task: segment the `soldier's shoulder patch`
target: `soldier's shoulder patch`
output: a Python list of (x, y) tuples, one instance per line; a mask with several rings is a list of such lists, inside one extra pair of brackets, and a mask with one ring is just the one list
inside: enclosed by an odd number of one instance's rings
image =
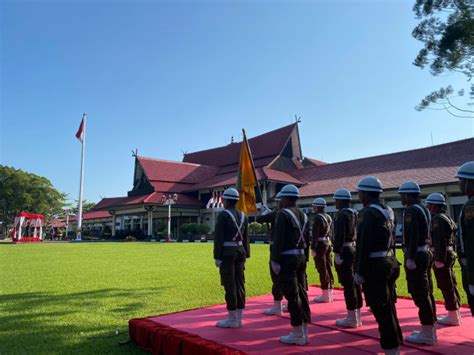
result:
[(466, 206), (464, 210), (464, 219), (467, 220), (474, 219), (474, 206)]

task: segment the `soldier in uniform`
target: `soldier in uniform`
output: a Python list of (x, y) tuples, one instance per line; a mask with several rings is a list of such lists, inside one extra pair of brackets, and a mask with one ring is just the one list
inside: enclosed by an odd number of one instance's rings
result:
[(406, 341), (429, 345), (434, 345), (437, 341), (435, 324), (436, 320), (436, 306), (433, 294), (433, 286), (431, 272), (433, 257), (431, 252), (430, 219), (431, 219), (429, 211), (421, 204), (419, 197), (421, 190), (417, 183), (413, 181), (407, 181), (400, 186), (398, 191), (401, 197), (401, 203), (406, 207), (403, 217), (403, 244), (405, 255), (405, 269), (408, 291), (411, 295), (415, 304), (419, 309), (419, 317), (421, 325), (421, 330), (413, 332), (410, 336), (406, 337)]
[(336, 320), (336, 325), (344, 327), (354, 328), (362, 326), (361, 319), (362, 295), (360, 286), (354, 283), (354, 267), (356, 247), (357, 212), (350, 207), (352, 197), (349, 190), (343, 188), (335, 191), (334, 198), (338, 211), (335, 217), (334, 228), (334, 255), (339, 281), (344, 286), (344, 296), (347, 312), (347, 316), (343, 319)]
[[(282, 315), (283, 311), (287, 310), (286, 305), (282, 302), (283, 298), (283, 292), (280, 284), (279, 277), (273, 271), (271, 267), (271, 262), (269, 261), (270, 270), (270, 274), (272, 282), (272, 294), (274, 301), (274, 303), (272, 307), (264, 310), (264, 314), (271, 315)], [(270, 247), (270, 255), (272, 250), (274, 229), (276, 216), (278, 209), (272, 211), (266, 206), (262, 204), (261, 210), (261, 214), (255, 218), (258, 223), (267, 223), (270, 227), (270, 239), (269, 243)]]
[(297, 187), (293, 185), (285, 185), (276, 197), (281, 198), (280, 205), (281, 209), (277, 212), (274, 236), (274, 242), (271, 254), (271, 263), (273, 271), (279, 276), (284, 295), (288, 302), (288, 309), (290, 313), (291, 323), (293, 330), (289, 335), (280, 337), (280, 341), (287, 344), (305, 345), (309, 343), (307, 324), (311, 321), (309, 303), (307, 293), (306, 268), (309, 250), (309, 235), (307, 226), (308, 218), (301, 210), (296, 207), (296, 202), (300, 195)]
[(322, 303), (328, 303), (333, 301), (332, 290), (334, 283), (334, 278), (332, 272), (332, 260), (331, 253), (332, 249), (331, 245), (332, 235), (332, 226), (333, 222), (331, 216), (325, 212), (326, 202), (323, 198), (316, 198), (312, 205), (316, 214), (314, 219), (312, 231), (312, 241), (311, 252), (314, 259), (315, 267), (319, 274), (322, 292), (321, 296), (315, 298), (313, 302)]
[(460, 189), (462, 193), (468, 197), (468, 201), (464, 204), (459, 217), (457, 245), (458, 255), (461, 266), (463, 286), (466, 293), (472, 316), (474, 316), (474, 161), (470, 161), (462, 165), (458, 170), (456, 176), (459, 180)]
[(427, 208), (431, 214), (431, 236), (433, 245), (434, 261), (434, 266), (433, 268), (438, 287), (442, 292), (445, 302), (445, 307), (449, 315), (438, 317), (438, 323), (449, 325), (457, 326), (461, 324), (461, 316), (459, 310), (461, 303), (453, 267), (456, 260), (456, 255), (454, 251), (456, 226), (454, 221), (446, 214), (446, 205), (444, 196), (439, 193), (431, 193), (426, 200)]
[(402, 332), (400, 328), (395, 306), (396, 300), (396, 293), (395, 284), (401, 270), (392, 249), (392, 243), (394, 223), (394, 214), (390, 207), (386, 206), (380, 202), (379, 195), (383, 191), (380, 180), (375, 177), (369, 176), (362, 179), (358, 185), (359, 197), (364, 207), (358, 215), (357, 240), (354, 281), (362, 286), (366, 302), (370, 308), (377, 322), (380, 335), (380, 343), (386, 354), (400, 354), (399, 347), (403, 342)]
[(214, 249), (214, 254), (215, 264), (220, 269), (221, 283), (225, 290), (225, 297), (228, 314), (227, 319), (217, 322), (216, 326), (226, 328), (240, 328), (242, 325), (242, 314), (245, 307), (245, 280), (244, 276), (245, 264), (246, 259), (250, 257), (250, 252), (247, 226), (248, 222), (244, 213), (236, 209), (235, 206), (239, 199), (239, 194), (237, 190), (233, 188), (228, 188), (223, 193), (224, 209), (218, 216), (215, 228)]

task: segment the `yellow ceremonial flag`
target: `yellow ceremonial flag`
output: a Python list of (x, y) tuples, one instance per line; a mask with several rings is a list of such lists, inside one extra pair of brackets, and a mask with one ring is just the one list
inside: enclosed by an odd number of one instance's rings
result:
[(237, 182), (236, 188), (239, 192), (240, 198), (236, 206), (239, 210), (243, 212), (247, 215), (252, 212), (256, 212), (256, 203), (255, 186), (257, 183), (257, 179), (252, 156), (250, 150), (244, 129), (243, 131), (243, 139), (241, 147), (239, 166)]

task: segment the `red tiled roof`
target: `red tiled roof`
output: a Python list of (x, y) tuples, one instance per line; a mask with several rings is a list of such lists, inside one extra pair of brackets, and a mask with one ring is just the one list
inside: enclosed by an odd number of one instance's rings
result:
[[(399, 187), (405, 180), (415, 180), (421, 187), (431, 185), (456, 182), (457, 180), (454, 175), (458, 168), (458, 165), (454, 166), (446, 167), (418, 168), (385, 172), (370, 174), (378, 177), (382, 182), (384, 190), (395, 189)], [(353, 192), (357, 191), (357, 185), (360, 179), (371, 173), (354, 176), (349, 176), (333, 179), (321, 180), (310, 182), (306, 185), (300, 188), (300, 192), (303, 197), (332, 195), (339, 188), (346, 188)]]
[[(188, 195), (182, 194), (178, 194), (178, 198), (176, 204), (176, 206), (192, 206), (199, 207), (204, 205), (205, 204), (198, 199), (194, 197)], [(145, 204), (161, 204), (162, 199), (162, 195), (164, 194), (168, 195), (168, 193), (166, 192), (155, 192), (147, 196), (144, 201)]]
[(291, 175), (304, 182), (319, 181), (353, 176), (366, 175), (375, 175), (384, 172), (414, 169), (442, 167), (460, 165), (465, 162), (474, 159), (474, 138), (467, 139), (430, 147), (360, 159), (330, 164), (293, 171)]
[(266, 177), (266, 179), (277, 182), (285, 183), (289, 183), (297, 185), (302, 185), (303, 183), (289, 174), (288, 173), (273, 169), (266, 167), (264, 167), (261, 169)]
[[(258, 159), (254, 159), (254, 165), (256, 169), (266, 166), (271, 163), (274, 159), (273, 155), (270, 157), (262, 158)], [(219, 169), (218, 174), (223, 174), (232, 172), (236, 174), (238, 170), (239, 166), (239, 161), (235, 164), (223, 167)]]
[[(213, 188), (227, 186), (235, 186), (237, 182), (237, 173), (235, 172), (225, 174), (217, 175), (210, 179), (199, 184), (194, 185), (189, 191), (194, 191), (207, 188)], [(256, 169), (257, 180), (264, 180), (265, 177), (260, 169)]]
[(172, 161), (142, 157), (137, 157), (138, 160), (150, 182), (154, 181), (171, 182), (175, 182), (193, 184), (199, 182), (215, 175), (218, 170), (216, 167), (190, 163)]
[[(104, 198), (94, 207), (94, 211), (99, 210), (110, 210), (120, 206), (144, 205), (145, 204), (161, 204), (163, 194), (169, 194), (169, 191), (157, 191), (150, 194), (128, 197)], [(178, 200), (177, 205), (188, 206), (198, 206), (202, 205), (202, 202), (196, 198), (188, 195), (178, 193)]]
[[(296, 127), (296, 123), (290, 125), (255, 137), (248, 140), (249, 144), (254, 160), (256, 161), (262, 158), (272, 157), (274, 158), (280, 154), (294, 129)], [(183, 162), (195, 163), (221, 167), (236, 164), (239, 162), (241, 143), (231, 143), (229, 145), (207, 150), (186, 154), (183, 159)]]
[[(103, 211), (91, 210), (91, 211), (84, 213), (82, 217), (84, 219), (82, 220), (99, 219), (103, 219), (110, 218), (111, 216), (111, 214), (107, 211)], [(72, 216), (71, 218), (70, 216), (70, 221), (76, 221), (77, 219), (77, 217), (76, 216)]]
[(169, 182), (153, 181), (150, 182), (153, 187), (155, 191), (168, 192), (177, 193), (185, 191), (189, 191), (193, 185), (191, 184), (185, 184)]
[(149, 196), (147, 195), (139, 195), (141, 196), (123, 197), (104, 198), (100, 201), (94, 206), (94, 210), (102, 210), (122, 205), (128, 205), (141, 204), (146, 196)]
[(61, 228), (65, 228), (66, 226), (66, 220), (61, 218), (55, 218), (57, 219), (50, 220), (47, 224), (48, 227)]

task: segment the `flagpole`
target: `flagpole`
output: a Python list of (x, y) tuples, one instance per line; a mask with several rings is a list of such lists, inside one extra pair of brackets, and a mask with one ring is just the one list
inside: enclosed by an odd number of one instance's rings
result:
[(82, 148), (81, 161), (80, 182), (79, 197), (78, 220), (76, 236), (76, 241), (82, 241), (82, 220), (83, 198), (83, 191), (84, 169), (84, 157), (85, 153), (86, 131), (86, 117), (87, 115), (84, 111), (83, 116), (83, 125)]

